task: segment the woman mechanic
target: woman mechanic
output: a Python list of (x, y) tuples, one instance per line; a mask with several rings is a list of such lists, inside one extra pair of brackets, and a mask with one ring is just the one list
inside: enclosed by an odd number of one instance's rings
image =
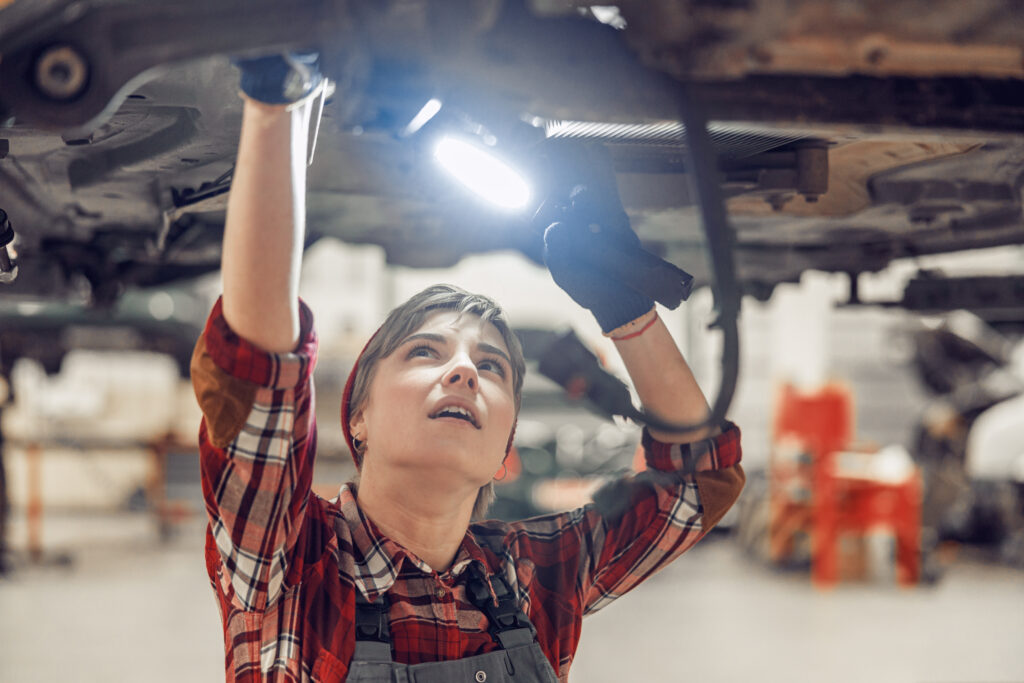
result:
[[(316, 444), (312, 375), (317, 346), (311, 311), (297, 298), (304, 229), (304, 203), (309, 100), (323, 82), (313, 63), (287, 54), (240, 62), (245, 112), (226, 221), (222, 260), (223, 294), (212, 311), (192, 359), (193, 384), (204, 415), (200, 433), (203, 490), (209, 518), (206, 551), (207, 569), (222, 612), (228, 681), (415, 681), (421, 683), (567, 680), (584, 617), (621, 596), (691, 547), (722, 517), (743, 486), (738, 430), (734, 425), (684, 435), (644, 430), (646, 473), (616, 482), (595, 505), (518, 522), (482, 521), (514, 436), (524, 372), (522, 351), (501, 310), (489, 299), (446, 286), (430, 287), (393, 311), (360, 355), (344, 390), (341, 423), (359, 470), (359, 482), (346, 484), (330, 502), (310, 492)], [(707, 401), (649, 298), (594, 274), (573, 258), (571, 225), (555, 224), (546, 233), (546, 260), (555, 282), (592, 311), (605, 333), (613, 339), (645, 408), (675, 422), (695, 422), (707, 417)]]

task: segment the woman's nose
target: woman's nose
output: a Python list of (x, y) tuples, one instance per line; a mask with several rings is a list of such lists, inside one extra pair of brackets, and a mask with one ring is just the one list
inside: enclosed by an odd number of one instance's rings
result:
[(475, 391), (478, 385), (478, 375), (474, 364), (467, 357), (456, 357), (453, 361), (446, 373), (443, 380), (444, 384), (449, 385), (457, 385), (462, 384)]

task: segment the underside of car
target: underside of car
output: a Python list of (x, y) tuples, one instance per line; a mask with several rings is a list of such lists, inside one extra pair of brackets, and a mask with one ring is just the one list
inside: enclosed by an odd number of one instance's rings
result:
[[(623, 0), (611, 7), (561, 0), (226, 0), (218, 2), (19, 0), (0, 8), (0, 203), (14, 235), (3, 297), (111, 304), (128, 287), (146, 287), (187, 279), (216, 269), (240, 119), (237, 73), (227, 56), (316, 47), (335, 86), (318, 129), (307, 203), (310, 240), (329, 235), (351, 243), (380, 244), (393, 264), (428, 267), (453, 265), (467, 254), (513, 248), (539, 261), (543, 241), (528, 212), (498, 212), (446, 181), (434, 166), (429, 143), (441, 130), (474, 136), (530, 170), (542, 146), (561, 139), (601, 144), (608, 150), (632, 225), (646, 248), (692, 273), (698, 286), (712, 277), (704, 252), (706, 237), (686, 161), (683, 107), (702, 106), (718, 161), (718, 173), (735, 242), (733, 255), (741, 291), (762, 298), (808, 269), (850, 273), (879, 271), (894, 259), (1024, 243), (1021, 198), (1024, 168), (1024, 4), (1015, 0), (832, 0)], [(1024, 278), (1007, 273), (964, 287), (938, 276), (920, 279), (901, 306), (920, 309), (955, 307), (1019, 313), (1024, 309)], [(441, 105), (438, 114), (419, 130), (410, 125), (430, 100)]]

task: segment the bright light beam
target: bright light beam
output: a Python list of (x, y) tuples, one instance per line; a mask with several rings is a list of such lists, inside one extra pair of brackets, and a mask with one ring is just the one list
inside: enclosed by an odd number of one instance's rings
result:
[(511, 167), (487, 151), (464, 140), (446, 136), (439, 141), (433, 153), (439, 164), (469, 189), (494, 204), (503, 208), (512, 210), (524, 208), (530, 198), (531, 191), (523, 177)]

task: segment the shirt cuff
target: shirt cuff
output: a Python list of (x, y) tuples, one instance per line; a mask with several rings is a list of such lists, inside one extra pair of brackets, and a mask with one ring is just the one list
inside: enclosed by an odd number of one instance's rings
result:
[(299, 300), (300, 326), (299, 340), (294, 351), (282, 353), (268, 352), (241, 337), (230, 328), (223, 315), (222, 298), (218, 298), (208, 318), (204, 331), (206, 351), (218, 367), (230, 376), (271, 389), (286, 389), (295, 387), (309, 380), (315, 365), (318, 341), (313, 326), (313, 313), (303, 301)]
[(666, 472), (679, 471), (687, 473), (725, 469), (739, 464), (741, 460), (740, 430), (734, 423), (726, 421), (722, 426), (722, 431), (718, 435), (694, 442), (684, 444), (664, 443), (651, 436), (646, 427), (643, 431), (642, 443), (644, 447), (646, 461), (649, 468)]

